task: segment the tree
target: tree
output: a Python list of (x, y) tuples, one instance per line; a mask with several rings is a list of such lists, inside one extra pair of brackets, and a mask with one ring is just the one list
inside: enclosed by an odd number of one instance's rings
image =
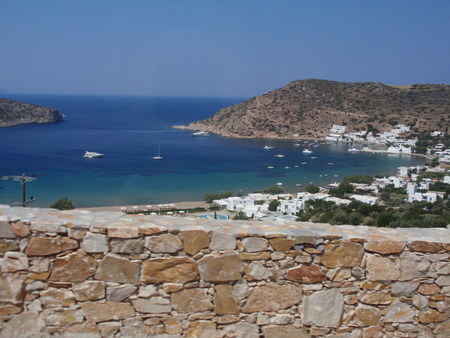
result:
[(312, 184), (309, 185), (305, 187), (305, 191), (310, 193), (313, 194), (318, 193), (320, 190), (319, 186)]
[(60, 210), (72, 210), (75, 208), (73, 202), (69, 199), (66, 197), (65, 197), (58, 200), (53, 204), (49, 207), (54, 208)]
[(277, 200), (272, 200), (269, 204), (268, 210), (271, 211), (276, 211), (278, 206), (280, 205), (280, 202)]

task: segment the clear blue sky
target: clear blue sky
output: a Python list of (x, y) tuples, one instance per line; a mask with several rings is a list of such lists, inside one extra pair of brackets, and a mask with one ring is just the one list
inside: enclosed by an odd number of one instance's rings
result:
[(295, 79), (316, 78), (351, 82), (374, 81), (390, 84), (450, 83), (450, 0), (383, 0), (369, 1), (273, 0), (203, 0), (1, 0), (0, 5), (0, 92), (20, 93), (96, 94), (251, 97), (280, 87)]

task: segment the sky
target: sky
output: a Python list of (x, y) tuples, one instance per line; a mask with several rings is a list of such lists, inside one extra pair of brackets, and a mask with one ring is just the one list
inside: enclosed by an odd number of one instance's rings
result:
[(378, 0), (374, 1), (346, 0), (116, 0), (1, 0), (0, 5), (0, 93), (74, 94), (180, 96), (252, 97), (283, 86), (294, 80), (313, 78), (349, 82), (373, 81), (396, 85), (420, 83), (450, 83), (450, 0)]

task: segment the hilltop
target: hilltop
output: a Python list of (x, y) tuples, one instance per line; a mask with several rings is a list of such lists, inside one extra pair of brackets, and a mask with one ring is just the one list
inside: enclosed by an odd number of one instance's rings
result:
[(52, 123), (65, 120), (64, 119), (61, 113), (54, 108), (40, 106), (28, 103), (4, 98), (0, 98), (0, 127), (8, 127), (22, 124), (37, 123)]
[(406, 86), (392, 86), (373, 82), (351, 83), (312, 79), (294, 81), (283, 87), (223, 109), (207, 119), (191, 123), (187, 126), (174, 126), (174, 128), (194, 130), (203, 130), (229, 137), (252, 138), (322, 138), (328, 133), (333, 124), (347, 125), (349, 131), (367, 130), (369, 124), (381, 131), (388, 130), (398, 123), (413, 126), (416, 131), (433, 130), (441, 130), (447, 133), (450, 116), (450, 85), (428, 84), (418, 84)]

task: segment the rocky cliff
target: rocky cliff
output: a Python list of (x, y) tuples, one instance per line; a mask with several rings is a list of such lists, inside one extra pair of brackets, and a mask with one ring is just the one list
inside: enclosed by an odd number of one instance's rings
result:
[(0, 98), (0, 127), (6, 127), (32, 123), (52, 123), (65, 120), (64, 119), (61, 113), (54, 108), (45, 107), (23, 102), (4, 98)]
[(430, 130), (448, 130), (450, 111), (450, 85), (422, 84), (407, 86), (391, 86), (380, 83), (367, 82), (361, 83), (349, 83), (310, 79), (294, 81), (283, 87), (221, 110), (209, 118), (192, 123), (188, 126), (175, 126), (175, 128), (195, 130), (203, 130), (230, 137), (259, 138), (321, 138), (328, 133), (333, 124), (347, 125), (350, 132), (366, 129), (368, 124), (382, 131), (388, 130), (397, 123), (414, 125), (417, 131)]

